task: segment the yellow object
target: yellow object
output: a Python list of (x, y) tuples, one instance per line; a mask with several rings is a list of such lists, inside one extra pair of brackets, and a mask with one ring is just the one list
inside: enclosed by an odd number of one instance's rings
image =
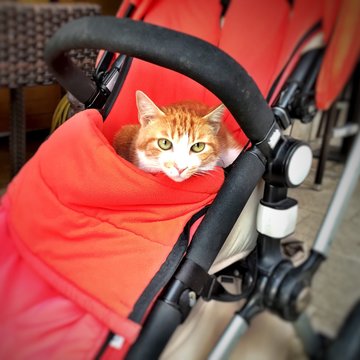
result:
[(67, 96), (65, 94), (59, 102), (54, 112), (52, 120), (51, 129), (51, 133), (56, 130), (56, 129), (68, 119), (68, 116), (70, 108), (70, 103)]

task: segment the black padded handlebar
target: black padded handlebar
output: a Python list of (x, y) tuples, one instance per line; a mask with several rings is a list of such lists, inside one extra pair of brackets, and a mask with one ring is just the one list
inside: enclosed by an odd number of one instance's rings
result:
[(187, 76), (201, 84), (213, 93), (225, 104), (249, 139), (254, 143), (263, 141), (274, 124), (274, 116), (253, 80), (247, 73), (235, 60), (218, 48), (198, 38), (157, 26), (128, 19), (119, 19), (112, 17), (100, 16), (102, 17), (87, 17), (72, 21), (61, 28), (49, 41), (45, 50), (45, 59), (48, 65), (61, 85), (81, 101), (86, 102), (94, 93), (96, 86), (72, 61), (66, 53), (72, 49), (86, 48), (91, 49), (102, 49), (114, 52), (118, 52), (134, 57), (174, 70)]

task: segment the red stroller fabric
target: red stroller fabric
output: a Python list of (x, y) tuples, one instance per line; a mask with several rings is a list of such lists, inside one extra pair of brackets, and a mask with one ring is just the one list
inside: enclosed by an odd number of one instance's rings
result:
[[(224, 25), (220, 27), (221, 5), (219, 0), (157, 0), (134, 1), (123, 1), (123, 3), (117, 15), (123, 16), (130, 4), (134, 4), (135, 8), (132, 18), (183, 32), (201, 38), (222, 49), (240, 63), (255, 81), (263, 95), (267, 96), (273, 83), (286, 66), (286, 70), (274, 94), (274, 99), (299, 58), (302, 49), (311, 38), (301, 42), (305, 34), (322, 19), (324, 7), (323, 1), (297, 0), (292, 7), (287, 0), (262, 1), (236, 0), (231, 1), (225, 17)], [(111, 142), (121, 123), (137, 123), (136, 108), (134, 94), (136, 90), (142, 90), (151, 98), (156, 100), (159, 106), (182, 100), (197, 100), (212, 106), (217, 105), (221, 102), (212, 94), (197, 83), (181, 74), (140, 60), (134, 59), (124, 84), (105, 122), (104, 134)], [(246, 136), (228, 111), (224, 118), (224, 122), (237, 140), (244, 145), (247, 141)], [(301, 43), (294, 55), (294, 49)], [(121, 104), (127, 104), (125, 109)], [(287, 62), (294, 60), (287, 66)]]
[(316, 89), (316, 96), (317, 106), (321, 109), (328, 109), (343, 89), (359, 60), (360, 52), (360, 1), (343, 0), (342, 1), (326, 2), (327, 18), (325, 18), (329, 37), (331, 36), (318, 79)]
[(0, 335), (1, 339), (0, 346), (0, 359), (93, 359), (104, 341), (108, 333), (108, 327), (89, 312), (84, 310), (53, 287), (51, 282), (44, 281), (34, 269), (32, 265), (25, 261), (15, 244), (7, 226), (8, 222), (5, 207), (0, 207), (0, 262), (1, 266), (0, 277)]
[(26, 165), (19, 176), (12, 182), (2, 202), (6, 214), (8, 241), (15, 241), (21, 256), (54, 288), (98, 319), (110, 329), (131, 339), (135, 338), (140, 326), (128, 318), (137, 301), (167, 258), (191, 216), (212, 202), (223, 181), (223, 170), (217, 169), (202, 177), (193, 177), (184, 183), (175, 183), (164, 175), (144, 173), (118, 156), (113, 148), (102, 134), (103, 120), (97, 111), (89, 110), (77, 115), (60, 128), (43, 144), (38, 152)]

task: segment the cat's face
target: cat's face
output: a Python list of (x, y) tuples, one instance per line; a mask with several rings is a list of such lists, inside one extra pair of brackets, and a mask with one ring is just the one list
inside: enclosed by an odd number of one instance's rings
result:
[(204, 173), (213, 169), (217, 164), (219, 157), (219, 144), (217, 135), (224, 109), (222, 105), (211, 111), (203, 108), (199, 109), (193, 104), (176, 105), (159, 108), (143, 93), (138, 91), (136, 96), (140, 122), (141, 126), (136, 143), (138, 166), (142, 169), (149, 172), (162, 172), (176, 182), (181, 182), (196, 174)]

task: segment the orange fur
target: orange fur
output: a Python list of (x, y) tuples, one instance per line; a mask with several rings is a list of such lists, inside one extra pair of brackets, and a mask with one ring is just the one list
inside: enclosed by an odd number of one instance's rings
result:
[[(201, 103), (188, 101), (161, 107), (157, 107), (145, 94), (137, 91), (137, 97), (140, 125), (124, 125), (114, 137), (114, 147), (117, 153), (132, 163), (146, 171), (153, 172), (163, 171), (176, 181), (182, 181), (194, 174), (210, 170), (219, 163), (222, 153), (227, 149), (240, 149), (239, 145), (221, 122), (221, 117), (223, 113), (223, 108), (211, 108)], [(174, 150), (168, 151), (162, 150), (156, 142), (160, 139), (170, 139)], [(179, 154), (175, 160), (171, 156), (171, 151), (175, 151), (177, 147), (183, 147), (185, 160), (179, 159)], [(200, 142), (206, 144), (203, 151), (196, 153), (190, 150), (192, 145)], [(174, 167), (186, 169), (186, 173), (182, 176), (174, 170), (168, 170)], [(161, 162), (161, 167), (157, 168), (156, 161)], [(179, 145), (185, 143), (184, 135), (188, 145)]]

